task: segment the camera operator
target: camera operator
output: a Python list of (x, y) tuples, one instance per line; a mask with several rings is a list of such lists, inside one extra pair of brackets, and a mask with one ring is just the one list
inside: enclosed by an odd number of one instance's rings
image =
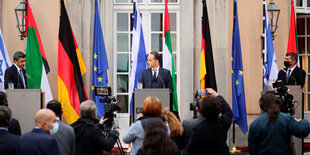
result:
[(292, 53), (287, 53), (285, 58), (284, 63), (285, 68), (281, 69), (278, 74), (278, 78), (277, 81), (280, 80), (282, 81), (284, 85), (300, 85), (302, 89), (303, 87), (305, 82), (305, 78), (306, 74), (304, 70), (298, 67), (297, 64), (298, 58), (296, 53), (290, 52)]
[(201, 154), (221, 154), (219, 155), (229, 154), (229, 149), (226, 143), (228, 130), (231, 125), (232, 121), (232, 117), (233, 115), (231, 109), (227, 103), (222, 96), (218, 95), (218, 93), (211, 88), (207, 88), (208, 95), (202, 99), (203, 106), (202, 104), (202, 116), (206, 119), (193, 128), (191, 137), (187, 146), (186, 145), (186, 150), (188, 154), (194, 154), (192, 155)]
[(75, 151), (77, 155), (83, 155), (87, 154), (96, 155), (102, 155), (104, 150), (110, 151), (113, 147), (117, 141), (119, 134), (116, 130), (114, 130), (110, 131), (109, 138), (105, 136), (102, 131), (104, 122), (108, 120), (101, 117), (100, 122), (97, 118), (97, 110), (96, 105), (93, 100), (88, 100), (83, 102), (82, 102), (79, 109), (81, 118), (71, 125), (74, 128), (76, 141), (76, 151)]
[(275, 155), (279, 154), (284, 155), (291, 155), (292, 151), (290, 147), (291, 141), (291, 136), (293, 135), (300, 138), (305, 138), (309, 133), (309, 124), (307, 120), (297, 119), (288, 114), (280, 112), (280, 110), (276, 102), (276, 96), (267, 93), (261, 97), (259, 101), (260, 103), (260, 108), (262, 109), (263, 113), (251, 123), (248, 139), (248, 143), (250, 154), (256, 155), (257, 154), (271, 154)]

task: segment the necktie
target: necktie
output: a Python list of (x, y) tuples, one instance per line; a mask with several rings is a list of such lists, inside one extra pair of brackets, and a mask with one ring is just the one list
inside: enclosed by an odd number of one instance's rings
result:
[(156, 73), (156, 69), (153, 69), (153, 73), (154, 71), (153, 75), (153, 79), (156, 79), (157, 78)]
[(288, 82), (288, 78), (289, 80), (291, 70), (288, 70), (288, 72), (286, 78), (286, 85)]
[(22, 82), (22, 83), (25, 89), (25, 83), (23, 73), (21, 68), (19, 71), (19, 72)]

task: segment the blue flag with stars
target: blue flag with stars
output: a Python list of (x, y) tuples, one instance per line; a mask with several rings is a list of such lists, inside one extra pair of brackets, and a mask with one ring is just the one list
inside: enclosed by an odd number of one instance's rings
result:
[(12, 65), (12, 64), (7, 51), (5, 46), (1, 30), (1, 27), (0, 29), (0, 91), (5, 91), (4, 86), (4, 73), (6, 69)]
[(234, 0), (234, 20), (232, 42), (232, 99), (233, 115), (233, 119), (234, 123), (238, 124), (238, 125), (243, 132), (244, 134), (248, 131), (247, 118), (246, 108), (245, 101), (244, 85), (243, 74), (243, 68), (242, 59), (241, 46), (239, 28), (238, 20), (237, 5), (237, 0)]
[(98, 8), (98, 5), (97, 0), (95, 0), (95, 15), (94, 24), (93, 45), (93, 58), (92, 79), (92, 95), (93, 101), (95, 101), (97, 108), (97, 115), (99, 118), (103, 117), (104, 109), (104, 104), (106, 103), (100, 103), (98, 99), (103, 97), (101, 96), (95, 96), (95, 93), (94, 86), (106, 86), (108, 82), (107, 74), (107, 70), (109, 69), (108, 63), (105, 46), (102, 30), (101, 25)]

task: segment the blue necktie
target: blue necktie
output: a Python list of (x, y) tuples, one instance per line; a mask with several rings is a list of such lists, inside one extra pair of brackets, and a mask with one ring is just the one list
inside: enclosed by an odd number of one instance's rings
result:
[(289, 79), (291, 70), (288, 70), (288, 74), (286, 76), (286, 84), (287, 84)]

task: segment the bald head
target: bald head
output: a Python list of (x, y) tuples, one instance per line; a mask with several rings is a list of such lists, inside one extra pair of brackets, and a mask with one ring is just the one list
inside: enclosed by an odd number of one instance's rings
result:
[(35, 115), (35, 125), (39, 127), (44, 130), (44, 131), (49, 132), (50, 127), (55, 121), (56, 123), (56, 117), (55, 113), (51, 110), (47, 109), (42, 109), (38, 111)]

